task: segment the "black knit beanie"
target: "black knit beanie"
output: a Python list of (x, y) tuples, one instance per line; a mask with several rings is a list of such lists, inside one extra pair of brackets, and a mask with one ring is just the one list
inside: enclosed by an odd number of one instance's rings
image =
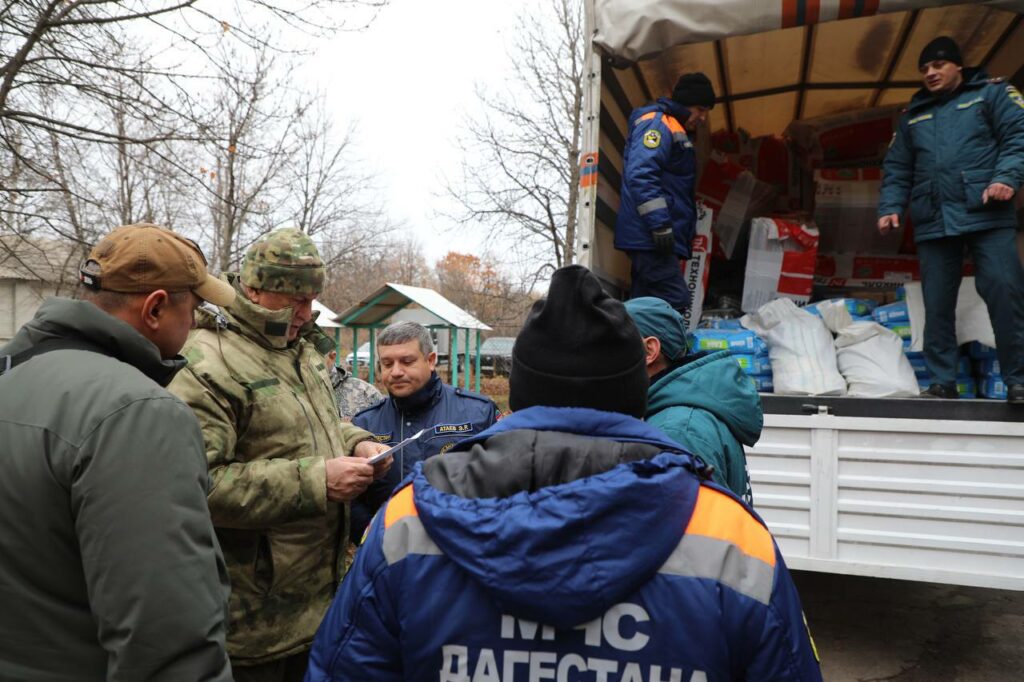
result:
[(605, 293), (596, 277), (582, 266), (574, 265), (559, 269), (553, 275), (547, 297), (534, 304), (515, 342), (510, 379), (510, 408), (518, 410), (537, 405), (561, 407), (583, 407), (622, 413), (642, 418), (646, 412), (648, 381), (642, 338), (622, 304)]
[(711, 82), (703, 72), (683, 74), (678, 80), (673, 90), (671, 99), (684, 106), (697, 105), (712, 108), (715, 102), (715, 94)]
[(963, 60), (957, 43), (951, 38), (947, 36), (941, 36), (934, 39), (925, 46), (920, 54), (918, 65), (919, 69), (929, 62), (939, 60), (948, 61), (963, 67)]

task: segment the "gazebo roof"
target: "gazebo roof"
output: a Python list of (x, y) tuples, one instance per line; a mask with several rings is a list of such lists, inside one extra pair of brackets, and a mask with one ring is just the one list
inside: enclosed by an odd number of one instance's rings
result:
[(490, 331), (490, 327), (434, 290), (393, 283), (386, 283), (359, 302), (333, 318), (340, 326), (351, 327), (379, 327), (397, 312), (413, 304), (427, 311), (437, 318), (437, 325), (473, 330)]

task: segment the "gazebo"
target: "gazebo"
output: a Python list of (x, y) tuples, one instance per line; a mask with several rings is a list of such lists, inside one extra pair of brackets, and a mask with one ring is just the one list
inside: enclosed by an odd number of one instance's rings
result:
[[(423, 312), (416, 319), (428, 329), (449, 331), (449, 361), (451, 369), (451, 384), (456, 387), (459, 383), (458, 360), (460, 349), (459, 336), (462, 331), (464, 340), (463, 351), (466, 370), (463, 376), (463, 386), (468, 391), (473, 380), (473, 390), (480, 392), (480, 355), (481, 333), (491, 328), (432, 289), (385, 282), (381, 287), (359, 302), (333, 318), (341, 326), (352, 329), (353, 352), (353, 372), (358, 368), (359, 331), (365, 329), (369, 331), (370, 352), (369, 363), (369, 377), (371, 384), (375, 379), (376, 351), (375, 331), (388, 325), (396, 314), (414, 305)], [(471, 347), (475, 343), (475, 361), (471, 361)], [(471, 336), (475, 331), (475, 338), (471, 340)]]
[(340, 358), (340, 334), (343, 326), (336, 321), (337, 314), (319, 301), (315, 300), (311, 303), (314, 311), (319, 313), (316, 322), (318, 326), (327, 331), (333, 336), (335, 343), (335, 350)]

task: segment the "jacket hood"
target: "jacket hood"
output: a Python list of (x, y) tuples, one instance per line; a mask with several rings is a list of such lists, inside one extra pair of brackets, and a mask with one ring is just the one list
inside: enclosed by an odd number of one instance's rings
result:
[(52, 338), (77, 338), (94, 345), (106, 354), (137, 369), (162, 387), (167, 387), (176, 373), (186, 365), (185, 359), (179, 355), (167, 360), (162, 358), (157, 347), (132, 327), (121, 320), (108, 314), (90, 302), (73, 300), (65, 298), (50, 298), (43, 303), (32, 320), (23, 326), (11, 341), (2, 350), (3, 354), (15, 354), (28, 350), (44, 340)]
[(411, 476), (417, 511), (426, 531), (443, 552), (489, 592), (500, 608), (516, 616), (563, 628), (591, 620), (651, 578), (680, 541), (699, 488), (691, 456), (656, 429), (628, 416), (580, 408), (533, 407), (511, 415), (475, 438), (463, 442), (444, 455), (419, 463)]
[(752, 446), (759, 440), (763, 425), (763, 410), (760, 398), (752, 381), (727, 351), (720, 351), (697, 359), (670, 372), (651, 386), (648, 398), (648, 417), (668, 408), (679, 406), (703, 409), (709, 412), (726, 425), (734, 436), (744, 445)]
[[(238, 273), (227, 273), (224, 278), (236, 289), (237, 295), (231, 304), (225, 308), (221, 308), (219, 315), (201, 309), (197, 316), (197, 328), (214, 329), (220, 326), (234, 325), (238, 331), (253, 339), (265, 347), (280, 350), (286, 349), (291, 343), (287, 338), (288, 330), (293, 314), (292, 308), (288, 307), (277, 311), (271, 311), (250, 301), (242, 290)], [(313, 332), (319, 313), (314, 311), (312, 319), (300, 329), (299, 338), (307, 337)]]
[(667, 97), (662, 97), (657, 100), (658, 108), (672, 116), (682, 125), (686, 123), (690, 115), (690, 109), (684, 105), (677, 102)]
[[(989, 77), (986, 71), (980, 67), (965, 67), (962, 72), (963, 82), (960, 89), (972, 89), (980, 87), (989, 82)], [(955, 96), (959, 89), (950, 94), (946, 94), (934, 95), (924, 87), (921, 87), (913, 96), (907, 110), (913, 110), (924, 107), (944, 98), (944, 97)]]

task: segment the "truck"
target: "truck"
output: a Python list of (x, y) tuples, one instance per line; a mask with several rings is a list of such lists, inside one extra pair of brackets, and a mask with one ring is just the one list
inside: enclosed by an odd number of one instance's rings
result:
[[(960, 43), (967, 65), (979, 65), (1024, 87), (1024, 1), (954, 2), (907, 0), (685, 0), (640, 3), (629, 0), (587, 0), (585, 6), (587, 39), (577, 247), (581, 263), (598, 275), (608, 292), (624, 297), (629, 285), (629, 261), (612, 246), (622, 175), (622, 155), (631, 109), (668, 94), (680, 73), (702, 71), (710, 77), (720, 97), (696, 143), (699, 168), (706, 158), (711, 131), (747, 131), (751, 136), (781, 135), (793, 120), (905, 104), (921, 85), (916, 62), (920, 48), (937, 35), (951, 35)], [(774, 534), (789, 566), (805, 570), (1024, 591), (1024, 411), (995, 400), (938, 401), (777, 395), (763, 394), (764, 428), (760, 441), (746, 452), (756, 508)]]

